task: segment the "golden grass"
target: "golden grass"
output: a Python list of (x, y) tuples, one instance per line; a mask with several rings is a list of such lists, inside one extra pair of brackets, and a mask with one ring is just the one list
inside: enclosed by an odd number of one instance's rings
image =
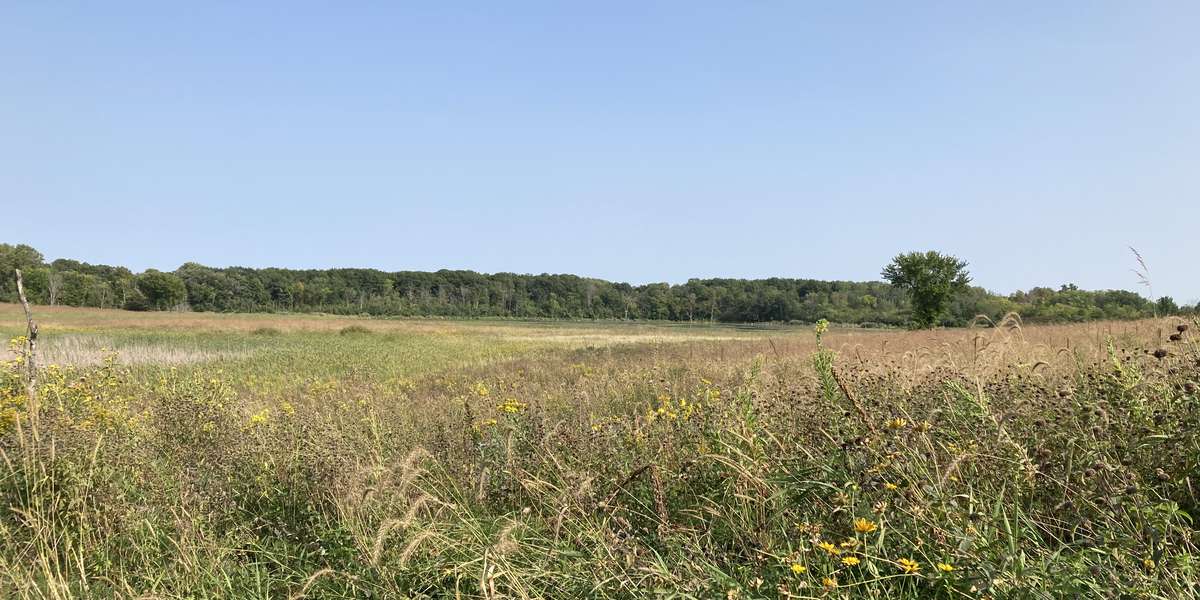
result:
[[(992, 326), (917, 332), (834, 328), (817, 343), (810, 329), (635, 323), (568, 323), (366, 319), (312, 315), (239, 315), (138, 313), (57, 307), (38, 310), (46, 354), (42, 362), (93, 364), (102, 347), (117, 349), (121, 362), (80, 369), (47, 369), (39, 388), (44, 410), (35, 436), (23, 408), (22, 370), (13, 362), (0, 371), (0, 598), (308, 598), (407, 597), (694, 598), (827, 597), (902, 598), (1142, 596), (1179, 598), (1196, 591), (1196, 532), (1200, 353), (1191, 333), (1172, 343), (1178, 319), (1024, 327), (1014, 318)], [(0, 304), (0, 329), (19, 332), (20, 311)]]

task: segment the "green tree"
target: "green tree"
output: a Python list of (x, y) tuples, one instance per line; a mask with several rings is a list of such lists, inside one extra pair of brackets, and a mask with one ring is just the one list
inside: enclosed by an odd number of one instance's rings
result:
[(15, 271), (20, 268), (25, 274), (44, 265), (44, 258), (40, 252), (30, 246), (22, 244), (13, 245), (0, 243), (0, 301), (16, 301)]
[(929, 251), (925, 252), (913, 252), (897, 255), (882, 272), (882, 277), (894, 286), (907, 292), (912, 304), (912, 320), (917, 327), (926, 328), (934, 326), (957, 294), (967, 289), (970, 279), (969, 274), (966, 270), (967, 263), (952, 256)]
[(149, 269), (137, 277), (137, 288), (145, 298), (148, 307), (157, 310), (168, 310), (186, 301), (187, 297), (187, 289), (183, 280), (177, 276), (172, 274)]
[(1177, 314), (1181, 311), (1179, 307), (1172, 297), (1168, 296), (1163, 296), (1158, 299), (1157, 303), (1157, 311), (1160, 316), (1168, 316)]

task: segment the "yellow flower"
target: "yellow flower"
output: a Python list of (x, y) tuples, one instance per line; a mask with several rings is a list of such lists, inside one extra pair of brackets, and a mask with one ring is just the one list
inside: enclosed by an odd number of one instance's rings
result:
[(905, 419), (897, 417), (892, 419), (887, 422), (887, 427), (894, 430), (903, 429), (907, 425), (907, 421)]
[(264, 424), (268, 421), (270, 412), (269, 409), (265, 409), (251, 416), (249, 420), (250, 427), (256, 426)]
[(833, 543), (827, 542), (822, 542), (817, 545), (819, 548), (832, 555), (837, 555), (841, 553), (841, 551), (835, 547)]
[(527, 405), (524, 403), (520, 402), (514, 398), (508, 398), (501, 404), (496, 407), (503, 412), (511, 414), (518, 413), (525, 409)]
[(799, 575), (804, 573), (808, 570), (805, 566), (798, 563), (793, 563), (790, 568), (793, 573)]
[(860, 559), (854, 556), (848, 556), (841, 560), (842, 564), (848, 566), (855, 566), (861, 563)]
[(941, 571), (947, 573), (954, 571), (955, 567), (951, 564), (947, 563), (938, 563), (937, 568)]
[(832, 577), (827, 576), (822, 579), (822, 585), (826, 588), (833, 589), (831, 588), (836, 588), (838, 584), (836, 579)]
[(852, 538), (844, 541), (839, 544), (840, 547), (850, 549), (855, 548), (859, 544), (858, 540)]
[(1156, 567), (1156, 562), (1152, 559), (1148, 558), (1143, 560), (1143, 566), (1148, 570), (1154, 570)]
[(890, 491), (894, 491), (898, 489), (900, 487), (896, 484), (892, 483), (889, 482), (884, 484), (885, 489), (886, 489)]
[(877, 530), (879, 526), (868, 519), (860, 517), (854, 520), (854, 528), (857, 533), (871, 533)]
[(920, 571), (920, 564), (913, 560), (908, 558), (902, 558), (897, 561), (900, 567), (905, 573), (914, 574)]

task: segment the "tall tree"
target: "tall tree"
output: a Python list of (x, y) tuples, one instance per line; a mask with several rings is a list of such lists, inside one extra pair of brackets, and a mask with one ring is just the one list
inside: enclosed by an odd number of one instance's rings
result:
[(183, 280), (174, 274), (161, 272), (156, 270), (149, 269), (137, 277), (137, 288), (144, 296), (149, 306), (157, 310), (169, 310), (187, 301), (187, 289)]
[(882, 272), (882, 277), (893, 285), (908, 292), (912, 305), (912, 318), (915, 325), (922, 328), (934, 327), (956, 294), (966, 290), (971, 280), (966, 268), (967, 263), (952, 256), (929, 251), (925, 252), (913, 252), (897, 255)]

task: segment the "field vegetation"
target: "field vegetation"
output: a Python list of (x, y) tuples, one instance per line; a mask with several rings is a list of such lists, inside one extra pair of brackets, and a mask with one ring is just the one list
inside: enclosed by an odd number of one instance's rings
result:
[(0, 331), (14, 341), (0, 368), (0, 598), (1028, 598), (1055, 597), (1178, 598), (1197, 596), (1200, 436), (1200, 355), (1195, 322), (1181, 317), (1065, 325), (1024, 325), (1015, 317), (965, 328), (918, 332), (814, 327), (396, 320), (325, 316), (210, 314), (34, 307), (41, 329), (36, 384), (31, 392), (21, 307), (0, 303)]

